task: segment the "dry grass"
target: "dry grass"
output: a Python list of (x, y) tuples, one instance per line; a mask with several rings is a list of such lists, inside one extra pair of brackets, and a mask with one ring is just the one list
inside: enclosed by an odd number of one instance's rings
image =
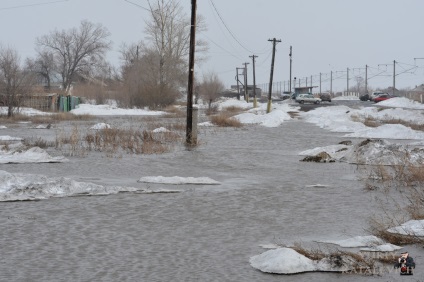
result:
[(26, 121), (30, 121), (34, 124), (49, 124), (56, 123), (62, 121), (73, 121), (90, 120), (95, 117), (87, 114), (83, 115), (75, 115), (71, 113), (67, 112), (60, 112), (62, 113), (57, 113), (45, 115), (27, 116), (28, 115), (16, 114), (9, 118), (4, 115), (0, 115), (0, 121), (10, 123)]
[(31, 119), (31, 117), (17, 113), (10, 117), (9, 117), (6, 115), (0, 115), (0, 121), (3, 123), (9, 123), (25, 121), (30, 121)]
[(420, 243), (424, 243), (424, 238), (412, 235), (404, 235), (392, 233), (387, 231), (390, 227), (398, 226), (411, 219), (419, 220), (424, 219), (424, 173), (423, 175), (424, 167), (412, 165), (407, 156), (401, 165), (385, 166), (381, 165), (377, 166), (372, 166), (367, 172), (367, 181), (365, 185), (367, 190), (379, 190), (380, 195), (376, 198), (380, 208), (381, 215), (377, 218), (376, 216), (370, 219), (370, 228), (369, 232), (393, 244), (398, 245)]
[[(352, 115), (351, 117), (352, 121), (358, 122), (362, 122), (365, 125), (369, 127), (376, 127), (380, 126), (384, 124), (400, 124), (410, 128), (414, 130), (424, 131), (424, 124), (418, 123), (414, 123), (410, 121), (407, 121), (399, 119), (391, 119), (377, 120), (376, 118), (368, 116), (364, 117), (356, 115)], [(380, 108), (379, 111), (380, 111), (384, 109)]]
[(315, 260), (320, 260), (328, 256), (328, 254), (320, 249), (307, 249), (303, 247), (301, 243), (295, 242), (293, 246), (291, 248), (300, 254), (310, 259)]
[(215, 125), (222, 127), (235, 127), (237, 128), (242, 127), (242, 123), (236, 119), (233, 118), (227, 114), (223, 113), (220, 113), (222, 114), (212, 116), (211, 118), (211, 122)]
[(132, 154), (159, 154), (169, 152), (175, 144), (181, 141), (180, 135), (172, 131), (166, 132), (159, 132), (155, 133), (149, 130), (125, 129), (107, 128), (95, 131), (89, 131), (83, 134), (77, 127), (74, 127), (70, 135), (60, 133), (56, 138), (56, 148), (63, 150), (70, 156), (79, 155), (83, 155), (90, 151), (104, 152), (108, 156), (118, 155), (123, 153)]
[(205, 114), (208, 116), (217, 114), (219, 110), (219, 107), (216, 105), (212, 105), (212, 106), (207, 109), (206, 108)]
[(308, 249), (304, 247), (299, 243), (296, 242), (291, 248), (300, 254), (312, 260), (317, 261), (324, 259), (328, 259), (331, 263), (333, 265), (337, 267), (344, 267), (344, 258), (348, 258), (348, 260), (352, 262), (353, 272), (361, 272), (367, 269), (371, 270), (375, 269), (375, 259), (370, 257), (365, 256), (361, 253), (357, 253), (339, 250), (338, 249), (330, 251), (324, 251), (319, 248), (317, 249)]
[(174, 118), (182, 118), (186, 117), (187, 113), (185, 110), (187, 108), (183, 108), (175, 106), (168, 106), (163, 110), (168, 114), (163, 117)]
[(362, 122), (368, 127), (377, 127), (381, 125), (381, 123), (375, 119), (370, 117), (368, 117)]
[(295, 118), (299, 117), (299, 112), (290, 111), (286, 112), (289, 114), (291, 118)]
[(25, 139), (23, 143), (25, 145), (28, 147), (39, 147), (43, 149), (50, 147), (55, 147), (55, 142), (49, 141), (51, 142), (41, 139), (40, 137), (36, 139), (33, 138)]
[(222, 110), (223, 113), (226, 113), (230, 115), (236, 115), (244, 111), (244, 109), (239, 107), (233, 106), (229, 106), (231, 107), (227, 107)]
[(394, 233), (388, 232), (387, 229), (390, 228), (390, 225), (385, 223), (381, 220), (380, 219), (372, 218), (370, 221), (370, 229), (369, 231), (374, 235), (392, 244), (397, 245), (403, 245), (420, 243), (420, 244), (424, 243), (424, 238), (416, 236), (410, 235), (405, 235)]

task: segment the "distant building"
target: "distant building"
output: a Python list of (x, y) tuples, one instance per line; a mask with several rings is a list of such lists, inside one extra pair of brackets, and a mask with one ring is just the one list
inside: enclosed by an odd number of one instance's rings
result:
[(413, 89), (410, 90), (410, 92), (418, 93), (423, 94), (424, 94), (424, 84), (420, 84), (422, 85), (417, 86)]
[(420, 84), (422, 85), (419, 85), (409, 91), (407, 91), (409, 92), (405, 95), (409, 98), (413, 100), (418, 101), (422, 103), (424, 102), (424, 84)]

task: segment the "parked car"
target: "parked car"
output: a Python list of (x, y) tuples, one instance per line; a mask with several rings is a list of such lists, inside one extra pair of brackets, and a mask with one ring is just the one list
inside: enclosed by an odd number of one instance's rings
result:
[(284, 92), (280, 94), (280, 99), (285, 100), (291, 98), (292, 93), (287, 91), (284, 91)]
[(322, 101), (321, 100), (320, 98), (316, 98), (314, 95), (310, 94), (299, 94), (296, 98), (296, 102), (301, 103), (299, 104), (307, 103), (311, 103), (318, 104)]
[(362, 101), (366, 101), (370, 100), (370, 96), (367, 92), (367, 94), (364, 94), (359, 97), (360, 100)]
[(386, 100), (395, 97), (389, 94), (385, 93), (386, 94), (381, 94), (374, 98), (373, 100), (375, 103), (379, 103), (378, 102)]
[(321, 93), (320, 96), (321, 101), (326, 101), (331, 102), (331, 94), (329, 93)]
[(385, 94), (389, 94), (381, 91), (374, 91), (376, 92), (371, 92), (373, 93), (369, 96), (369, 100), (372, 101), (374, 101), (374, 97), (375, 98), (380, 95)]

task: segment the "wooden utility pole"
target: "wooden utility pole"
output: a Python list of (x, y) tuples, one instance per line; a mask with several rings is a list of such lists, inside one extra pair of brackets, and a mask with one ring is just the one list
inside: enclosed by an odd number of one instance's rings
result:
[(256, 90), (256, 86), (255, 71), (255, 58), (259, 57), (255, 55), (251, 55), (253, 56), (248, 56), (252, 58), (253, 74), (253, 94), (254, 98), (253, 103), (253, 107), (256, 108), (257, 106)]
[(322, 77), (322, 73), (319, 74), (320, 82), (319, 86), (320, 90), (320, 95), (322, 93), (321, 90)]
[(249, 96), (247, 86), (248, 82), (247, 81), (247, 64), (250, 64), (246, 62), (242, 64), (244, 64), (244, 97), (246, 102), (249, 102)]
[(238, 68), (236, 68), (236, 74), (235, 79), (237, 83), (237, 99), (240, 100), (239, 84), (238, 75)]
[(239, 75), (239, 70), (243, 70), (245, 68), (236, 68), (236, 73), (237, 89), (237, 99), (240, 100), (240, 84), (243, 85), (239, 79), (240, 73)]
[(393, 84), (392, 95), (395, 95), (395, 86), (396, 78), (395, 80), (396, 74), (396, 67), (395, 69), (396, 64), (396, 60), (394, 60), (393, 63)]
[(367, 69), (368, 71), (368, 67), (366, 64), (365, 69), (365, 94), (368, 94), (368, 76)]
[(289, 55), (290, 59), (290, 71), (289, 86), (289, 91), (291, 94), (292, 90), (291, 86), (292, 74), (292, 46), (290, 46), (290, 51)]
[(187, 113), (186, 136), (186, 145), (197, 145), (197, 121), (195, 126), (195, 130), (193, 130), (193, 96), (194, 76), (195, 42), (195, 35), (196, 13), (197, 6), (196, 0), (191, 0), (192, 7), (191, 14), (190, 38), (189, 55), (189, 61), (188, 82), (187, 105)]
[(349, 68), (347, 68), (347, 94), (345, 95), (349, 96)]
[(273, 42), (273, 44), (272, 59), (271, 64), (270, 81), (268, 97), (267, 112), (268, 113), (270, 113), (271, 112), (272, 98), (271, 99), (272, 92), (273, 74), (274, 70), (275, 52), (276, 43), (279, 42), (281, 42), (281, 40), (276, 40), (276, 38), (275, 38), (267, 40)]
[(332, 95), (332, 90), (333, 76), (333, 71), (331, 71), (330, 74), (330, 95)]

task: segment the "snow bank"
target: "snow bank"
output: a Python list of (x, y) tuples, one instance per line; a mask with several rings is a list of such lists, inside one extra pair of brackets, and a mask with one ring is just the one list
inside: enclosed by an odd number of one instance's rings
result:
[[(28, 116), (47, 115), (51, 115), (54, 113), (47, 112), (43, 112), (32, 108), (22, 107), (20, 107), (18, 113), (20, 114)], [(0, 115), (7, 115), (8, 111), (8, 107), (0, 107)]]
[(408, 99), (409, 98), (403, 97), (397, 97), (382, 101), (377, 104), (377, 106), (382, 106), (389, 107), (417, 109), (424, 109), (424, 104), (422, 104), (416, 101)]
[(84, 114), (100, 116), (117, 115), (162, 115), (166, 112), (159, 111), (155, 111), (140, 109), (125, 109), (119, 108), (114, 105), (97, 105), (83, 104), (79, 104), (76, 109), (69, 111), (76, 115), (84, 115)]

